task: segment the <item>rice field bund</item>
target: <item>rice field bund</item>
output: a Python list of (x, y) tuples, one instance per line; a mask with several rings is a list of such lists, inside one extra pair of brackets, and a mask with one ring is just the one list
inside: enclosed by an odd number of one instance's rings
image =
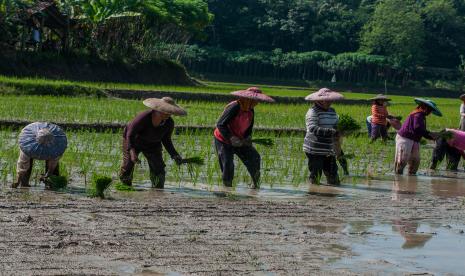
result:
[[(253, 85), (213, 82), (195, 87), (182, 87), (105, 83), (89, 83), (40, 79), (13, 78), (1, 76), (0, 81), (0, 233), (0, 275), (47, 275), (64, 274), (145, 275), (330, 274), (375, 274), (382, 273), (405, 274), (414, 273), (459, 275), (464, 272), (465, 244), (465, 200), (464, 163), (460, 163), (458, 172), (447, 171), (445, 160), (436, 171), (429, 170), (435, 142), (422, 141), (420, 170), (416, 176), (398, 176), (394, 174), (395, 134), (392, 128), (388, 140), (371, 142), (367, 134), (366, 119), (371, 112), (371, 101), (343, 102), (332, 105), (338, 114), (350, 116), (361, 126), (361, 130), (344, 137), (342, 147), (348, 162), (349, 175), (344, 175), (340, 167), (341, 186), (309, 185), (308, 161), (302, 149), (305, 132), (305, 115), (312, 104), (306, 102), (261, 104), (255, 108), (255, 128), (253, 138), (263, 138), (255, 145), (261, 156), (261, 189), (250, 189), (251, 179), (245, 166), (236, 159), (235, 177), (231, 189), (222, 185), (221, 172), (213, 137), (215, 124), (228, 102), (190, 99), (174, 100), (187, 110), (188, 116), (174, 118), (176, 129), (172, 139), (177, 151), (185, 158), (192, 158), (195, 162), (177, 165), (164, 150), (166, 169), (165, 190), (152, 189), (148, 161), (142, 157), (134, 172), (133, 186), (129, 190), (120, 184), (118, 174), (122, 161), (123, 126), (146, 108), (140, 99), (124, 99), (109, 95), (108, 90), (119, 90), (144, 92), (157, 91), (221, 95)], [(60, 170), (67, 182), (56, 181), (57, 189), (46, 189), (41, 181), (44, 163), (39, 161), (34, 163), (30, 183), (32, 188), (10, 189), (16, 174), (16, 164), (19, 155), (18, 138), (22, 125), (37, 121), (47, 121), (59, 124), (76, 124), (74, 128), (65, 129), (69, 145), (60, 162)], [(448, 98), (433, 98), (443, 113), (442, 117), (428, 116), (427, 127), (433, 131), (458, 127), (460, 100)], [(270, 96), (303, 98), (318, 88), (257, 85)], [(405, 119), (416, 106), (411, 96), (392, 96), (388, 112)], [(366, 94), (340, 91), (349, 100), (366, 100), (378, 93)], [(97, 127), (113, 123), (114, 128)]]

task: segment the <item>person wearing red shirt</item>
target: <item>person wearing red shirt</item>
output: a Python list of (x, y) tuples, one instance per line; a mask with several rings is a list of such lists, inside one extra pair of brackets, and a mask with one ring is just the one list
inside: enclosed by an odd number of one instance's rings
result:
[(258, 188), (260, 184), (260, 168), (261, 158), (259, 154), (252, 144), (252, 133), (254, 122), (254, 107), (260, 102), (275, 102), (272, 98), (262, 93), (260, 89), (255, 87), (251, 87), (246, 90), (231, 92), (234, 95), (240, 98), (228, 104), (222, 114), (217, 123), (214, 133), (214, 140), (222, 174), (223, 185), (231, 188), (234, 175), (234, 155), (237, 155), (242, 161), (246, 167), (252, 178), (253, 188)]

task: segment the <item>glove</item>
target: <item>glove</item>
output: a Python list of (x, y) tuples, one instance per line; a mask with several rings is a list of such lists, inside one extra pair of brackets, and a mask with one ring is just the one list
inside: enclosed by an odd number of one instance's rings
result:
[(253, 137), (249, 136), (248, 137), (242, 140), (243, 146), (252, 146), (252, 138)]
[(177, 155), (173, 157), (173, 159), (176, 163), (177, 165), (181, 165), (183, 162), (183, 158), (179, 155)]
[(232, 136), (230, 139), (231, 143), (233, 147), (239, 147), (243, 146), (243, 142), (240, 138), (236, 136)]

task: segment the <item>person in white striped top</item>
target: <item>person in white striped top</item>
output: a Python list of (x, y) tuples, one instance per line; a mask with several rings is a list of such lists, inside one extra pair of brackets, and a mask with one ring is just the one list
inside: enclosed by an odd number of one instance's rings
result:
[(335, 142), (339, 135), (337, 130), (338, 116), (334, 109), (330, 107), (333, 102), (344, 98), (341, 94), (326, 88), (321, 88), (318, 92), (308, 95), (305, 99), (314, 103), (314, 104), (308, 111), (306, 115), (306, 134), (304, 142), (303, 149), (308, 158), (308, 165), (310, 173), (310, 183), (319, 185), (322, 174), (325, 174), (328, 184), (333, 185), (340, 185), (336, 160)]

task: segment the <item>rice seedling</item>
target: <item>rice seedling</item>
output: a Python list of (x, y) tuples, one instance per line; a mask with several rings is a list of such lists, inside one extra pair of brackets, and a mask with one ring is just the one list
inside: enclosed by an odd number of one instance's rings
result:
[(338, 125), (337, 126), (337, 130), (344, 136), (346, 136), (358, 131), (362, 128), (361, 127), (359, 123), (349, 115), (345, 114), (340, 114), (339, 117)]
[(66, 177), (64, 176), (59, 176), (51, 175), (47, 177), (42, 178), (47, 188), (55, 191), (64, 189), (67, 187), (68, 181)]
[(105, 197), (105, 192), (110, 186), (113, 180), (110, 177), (102, 175), (94, 174), (92, 177), (92, 181), (90, 186), (87, 190), (87, 192), (90, 197), (98, 197), (102, 199), (106, 198)]
[(274, 141), (270, 138), (255, 138), (251, 140), (253, 142), (251, 143), (262, 145), (268, 147), (274, 146)]
[(124, 184), (120, 182), (117, 182), (114, 186), (114, 187), (117, 191), (126, 192), (133, 192), (137, 190), (134, 187)]
[(204, 159), (199, 156), (195, 156), (195, 157), (186, 158), (182, 160), (182, 163), (185, 164), (196, 165), (203, 166), (205, 162)]

